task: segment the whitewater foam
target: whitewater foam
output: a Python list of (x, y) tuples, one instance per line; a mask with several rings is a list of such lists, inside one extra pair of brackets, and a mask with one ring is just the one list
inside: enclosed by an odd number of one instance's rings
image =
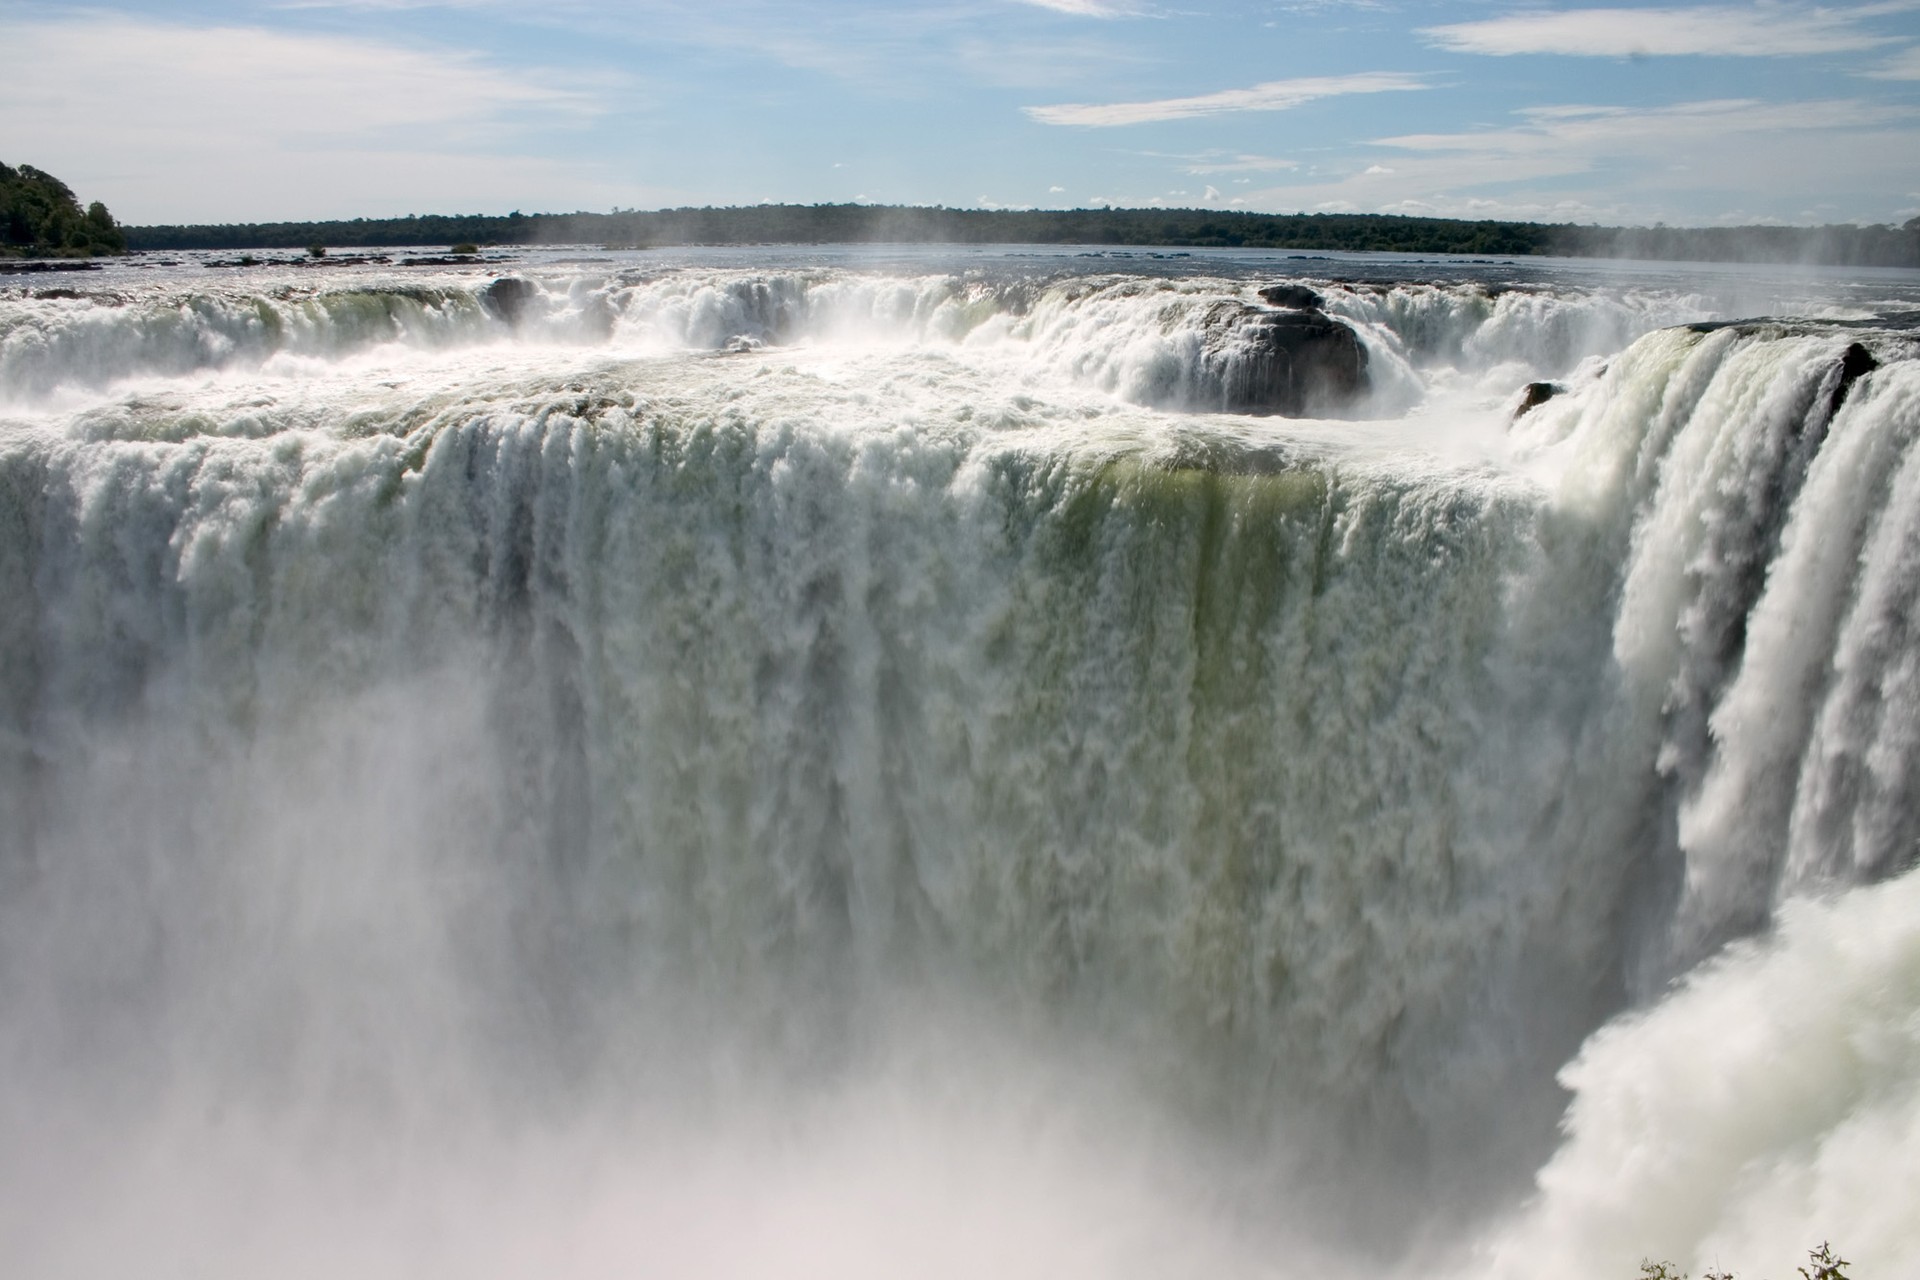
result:
[[(859, 1275), (933, 1265), (915, 1238), (945, 1240), (952, 1275), (1030, 1266), (1118, 1276), (1309, 1257), (1329, 1271), (1434, 1270), (1476, 1242), (1503, 1266), (1551, 1256), (1571, 1275), (1608, 1275), (1623, 1252), (1706, 1260), (1760, 1210), (1763, 1163), (1830, 1140), (1904, 1186), (1912, 1169), (1849, 1138), (1868, 1094), (1896, 1107), (1915, 1074), (1891, 1051), (1881, 1084), (1845, 1083), (1810, 1059), (1791, 1134), (1753, 1121), (1775, 1105), (1755, 1046), (1678, 1179), (1607, 1175), (1608, 1152), (1657, 1142), (1612, 1117), (1623, 1089), (1650, 1115), (1688, 1111), (1701, 1076), (1670, 1070), (1678, 1044), (1789, 967), (1817, 986), (1825, 930), (1891, 916), (1910, 879), (1913, 444), (1920, 387), (1911, 339), (1867, 326), (1670, 327), (1709, 316), (1698, 288), (1313, 281), (1368, 346), (1375, 396), (1350, 418), (1289, 421), (1180, 410), (1209, 314), (1256, 305), (1261, 276), (743, 268), (602, 272), (550, 267), (512, 316), (486, 302), (484, 277), (315, 276), (302, 296), (161, 282), (100, 302), (0, 298), (0, 655), (0, 1026), (11, 1150), (44, 1152), (60, 1177), (0, 1159), (23, 1266), (88, 1269), (80, 1223), (106, 1215), (176, 1268), (278, 1266), (335, 1211), (373, 1244), (317, 1251), (311, 1268), (438, 1272), (481, 1267), (444, 1215), (500, 1222), (486, 1245), (566, 1273), (629, 1263), (751, 1275), (777, 1256)], [(1906, 962), (1892, 924), (1864, 924), (1848, 982), (1865, 991)], [(1914, 1256), (1897, 1228), (1846, 1214), (1863, 1254), (1895, 1270)], [(1784, 933), (1663, 994), (1704, 955), (1785, 915)], [(1745, 1238), (1756, 1267), (1783, 1266), (1809, 1218)], [(1817, 1051), (1816, 1010), (1782, 1007), (1776, 1041)], [(1836, 409), (1838, 367), (1854, 342), (1875, 356)], [(1566, 389), (1515, 421), (1517, 389), (1549, 377)], [(1863, 1036), (1914, 1005), (1898, 991), (1859, 1015)], [(244, 1218), (215, 1207), (233, 1185), (265, 1187)], [(199, 1149), (212, 1170), (151, 1197)], [(1499, 1226), (1543, 1166), (1539, 1206)], [(260, 1173), (280, 1149), (304, 1153), (283, 1182)]]

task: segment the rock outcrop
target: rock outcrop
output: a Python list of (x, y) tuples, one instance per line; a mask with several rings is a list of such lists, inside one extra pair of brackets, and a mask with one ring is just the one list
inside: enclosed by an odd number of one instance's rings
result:
[(1258, 295), (1262, 300), (1273, 306), (1285, 309), (1317, 312), (1322, 310), (1324, 303), (1320, 294), (1305, 285), (1287, 283), (1270, 286), (1258, 290)]
[(1208, 387), (1217, 397), (1216, 403), (1200, 406), (1232, 412), (1302, 416), (1341, 413), (1369, 389), (1367, 351), (1352, 328), (1315, 310), (1267, 310), (1249, 306), (1231, 309), (1212, 318), (1210, 339), (1202, 359)]
[(1836, 414), (1844, 403), (1855, 380), (1879, 367), (1879, 361), (1860, 343), (1854, 342), (1847, 347), (1839, 363), (1838, 376), (1829, 395), (1829, 418)]
[(538, 290), (531, 281), (514, 277), (500, 277), (481, 291), (481, 301), (488, 311), (511, 326), (517, 326), (527, 311)]
[(1546, 403), (1565, 389), (1558, 384), (1547, 381), (1538, 381), (1527, 384), (1523, 392), (1521, 399), (1512, 416), (1516, 421), (1535, 408)]

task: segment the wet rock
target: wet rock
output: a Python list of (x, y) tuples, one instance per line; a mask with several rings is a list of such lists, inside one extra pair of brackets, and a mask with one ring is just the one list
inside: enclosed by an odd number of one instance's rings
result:
[(492, 314), (512, 326), (517, 326), (526, 313), (538, 290), (531, 281), (515, 277), (501, 277), (482, 290), (480, 295), (483, 306)]
[(1566, 389), (1555, 382), (1537, 381), (1527, 384), (1523, 392), (1521, 400), (1513, 414), (1513, 420), (1517, 420), (1532, 410), (1547, 402)]
[(1258, 297), (1273, 306), (1287, 309), (1316, 312), (1323, 309), (1323, 298), (1314, 290), (1301, 284), (1279, 284), (1259, 289)]
[(1855, 380), (1879, 367), (1879, 362), (1861, 343), (1855, 342), (1849, 345), (1843, 354), (1839, 364), (1838, 377), (1829, 398), (1829, 418), (1836, 414), (1844, 403)]
[(1219, 397), (1213, 407), (1230, 412), (1302, 416), (1341, 411), (1368, 391), (1367, 351), (1352, 328), (1317, 312), (1264, 310), (1248, 307), (1217, 318), (1203, 360), (1209, 386)]
[(103, 265), (94, 261), (63, 259), (59, 260), (27, 259), (0, 257), (0, 273), (45, 273), (101, 270)]

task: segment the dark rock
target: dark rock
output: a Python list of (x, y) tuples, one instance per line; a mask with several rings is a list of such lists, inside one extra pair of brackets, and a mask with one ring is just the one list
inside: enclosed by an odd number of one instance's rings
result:
[(1855, 342), (1850, 344), (1844, 352), (1838, 368), (1838, 377), (1829, 398), (1829, 418), (1836, 414), (1844, 403), (1854, 382), (1860, 377), (1879, 367), (1879, 362), (1861, 343)]
[(1528, 384), (1525, 388), (1520, 402), (1512, 417), (1516, 421), (1527, 413), (1552, 399), (1566, 389), (1555, 382), (1537, 381)]
[(346, 256), (328, 255), (315, 256), (311, 254), (307, 257), (289, 260), (282, 265), (309, 267), (332, 267), (374, 265), (390, 265), (392, 260), (389, 255), (350, 255)]
[(1271, 311), (1248, 307), (1227, 309), (1212, 318), (1210, 339), (1201, 359), (1212, 406), (1230, 412), (1303, 416), (1344, 409), (1368, 390), (1367, 351), (1352, 328), (1317, 312)]
[(64, 259), (58, 260), (9, 258), (0, 256), (0, 272), (8, 274), (89, 271), (102, 269), (101, 264), (92, 261)]
[(84, 296), (75, 290), (66, 288), (50, 288), (36, 291), (33, 295), (36, 299), (45, 300), (76, 300)]
[(1259, 289), (1258, 296), (1271, 305), (1282, 308), (1304, 311), (1320, 311), (1324, 306), (1322, 296), (1308, 286), (1297, 284), (1279, 284)]
[(486, 260), (473, 255), (428, 255), (424, 256), (403, 256), (398, 265), (411, 267), (416, 266), (472, 266)]
[(488, 311), (511, 326), (517, 326), (537, 293), (537, 287), (530, 281), (514, 277), (501, 277), (481, 291), (481, 301)]

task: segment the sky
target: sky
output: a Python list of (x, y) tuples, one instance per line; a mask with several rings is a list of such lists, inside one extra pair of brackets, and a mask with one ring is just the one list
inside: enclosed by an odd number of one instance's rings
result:
[(830, 202), (996, 207), (1170, 206), (1281, 212), (1350, 211), (1610, 224), (1899, 223), (1920, 214), (1920, 0), (1816, 6), (1791, 2), (1558, 6), (1491, 0), (864, 0), (194, 0), (103, 5), (0, 0), (0, 161), (43, 167), (130, 224)]

